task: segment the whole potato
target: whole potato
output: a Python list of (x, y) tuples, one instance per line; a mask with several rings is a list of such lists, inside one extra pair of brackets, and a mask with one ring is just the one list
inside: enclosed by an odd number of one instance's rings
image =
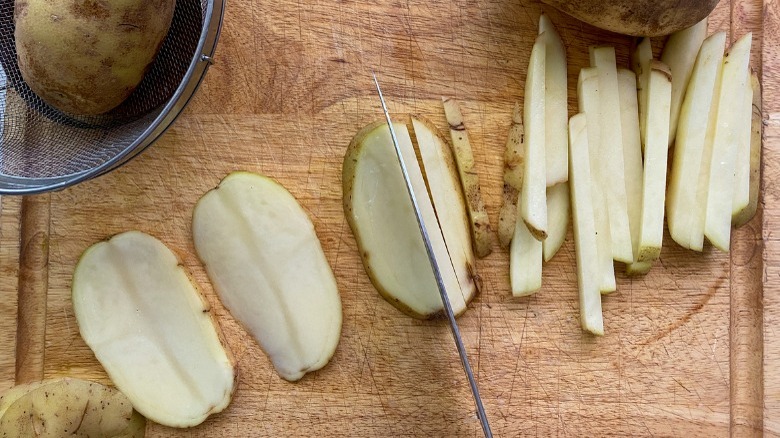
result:
[(708, 16), (717, 4), (719, 0), (541, 0), (544, 2), (591, 25), (618, 33), (637, 36), (657, 36), (666, 35), (690, 27)]
[(169, 29), (175, 6), (175, 0), (16, 0), (14, 13), (15, 25), (15, 38), (19, 67), (24, 79), (33, 91), (46, 102), (61, 111), (73, 114), (92, 115), (104, 113), (116, 107), (128, 97), (140, 82), (154, 59)]

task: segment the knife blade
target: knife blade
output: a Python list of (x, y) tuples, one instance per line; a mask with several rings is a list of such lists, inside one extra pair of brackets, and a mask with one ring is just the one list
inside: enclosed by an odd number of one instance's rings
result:
[(428, 232), (420, 211), (417, 200), (396, 135), (386, 103), (375, 73), (372, 73), (376, 88), (387, 123), (406, 186), (413, 208), (419, 229), (443, 304), (443, 308), (450, 327), (463, 368), (467, 377), (483, 432), (486, 438), (492, 438), (492, 433), (484, 409), (477, 384), (473, 374), (454, 314), (448, 298), (437, 260), (432, 248)]

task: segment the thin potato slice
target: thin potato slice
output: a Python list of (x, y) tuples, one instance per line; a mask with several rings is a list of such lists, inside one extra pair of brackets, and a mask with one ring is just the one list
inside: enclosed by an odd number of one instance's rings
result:
[(543, 242), (543, 257), (545, 262), (550, 261), (560, 249), (565, 240), (568, 228), (570, 209), (570, 205), (569, 184), (567, 182), (557, 184), (547, 189), (548, 230), (548, 237)]
[(335, 279), (308, 215), (288, 191), (272, 179), (249, 172), (233, 172), (224, 178), (216, 188), (203, 195), (193, 211), (192, 228), (195, 247), (221, 300), (234, 317), (249, 331), (269, 357), (279, 375), (286, 380), (294, 381), (326, 365), (334, 353), (340, 337), (342, 318), (341, 303)]
[[(718, 32), (707, 38), (702, 44), (691, 76), (680, 112), (667, 194), (667, 224), (672, 239), (682, 247), (701, 251), (703, 240), (703, 221), (699, 222), (699, 198), (703, 202), (703, 198), (698, 195), (703, 168), (709, 166), (704, 161), (704, 154), (711, 116), (714, 98), (718, 85), (717, 81), (722, 64), (723, 50), (726, 36), (724, 32)], [(701, 237), (692, 239), (697, 233)]]
[(623, 137), (623, 154), (628, 215), (633, 249), (639, 246), (642, 211), (642, 194), (644, 173), (638, 114), (638, 103), (636, 89), (636, 76), (632, 71), (625, 69), (619, 69), (618, 74), (622, 133)]
[(523, 180), (524, 155), (524, 131), (522, 121), (522, 116), (519, 104), (515, 103), (504, 156), (504, 166), (502, 206), (499, 212), (499, 220), (498, 231), (499, 243), (502, 248), (508, 248), (514, 234), (517, 217), (517, 203)]
[[(660, 255), (663, 237), (664, 211), (668, 147), (668, 135), (672, 88), (670, 71), (663, 63), (653, 60), (650, 64), (650, 77), (648, 85), (647, 142), (645, 147), (642, 192), (642, 199), (641, 218), (638, 241), (638, 245), (635, 249), (634, 263), (653, 263)], [(628, 270), (639, 270), (635, 267)]]
[(672, 75), (672, 93), (669, 136), (668, 141), (669, 147), (674, 141), (678, 125), (679, 115), (685, 92), (693, 70), (696, 59), (703, 41), (707, 35), (708, 20), (706, 18), (692, 26), (674, 33), (669, 37), (664, 47), (660, 60), (669, 67)]
[(521, 193), (519, 213), (532, 235), (538, 240), (544, 240), (547, 236), (546, 181), (545, 132), (546, 107), (545, 102), (546, 76), (546, 54), (545, 33), (538, 36), (532, 49), (525, 86), (524, 107), (525, 150), (524, 155), (524, 179)]
[(706, 213), (703, 233), (714, 246), (724, 251), (729, 251), (734, 185), (734, 176), (737, 157), (737, 144), (739, 143), (740, 121), (747, 119), (740, 114), (745, 110), (742, 104), (747, 87), (746, 83), (749, 79), (749, 63), (752, 34), (748, 33), (737, 41), (724, 57), (717, 109), (717, 115), (712, 144), (712, 156), (706, 201)]
[(569, 157), (572, 212), (578, 283), (581, 323), (583, 329), (597, 335), (604, 335), (601, 301), (602, 273), (599, 265), (598, 246), (596, 237), (597, 229), (595, 218), (595, 209), (599, 207), (593, 200), (592, 194), (594, 186), (591, 175), (586, 117), (582, 113), (571, 117), (569, 128), (570, 146)]
[(735, 227), (739, 227), (745, 224), (751, 220), (755, 214), (757, 210), (760, 187), (761, 159), (762, 147), (762, 109), (761, 86), (757, 75), (754, 71), (751, 76), (752, 96), (753, 94), (751, 127), (750, 150), (749, 201), (747, 206), (732, 217), (732, 222)]
[[(600, 174), (603, 169), (600, 165), (600, 156), (596, 147), (600, 142), (600, 131), (601, 122), (599, 110), (598, 87), (598, 71), (593, 68), (585, 68), (580, 71), (578, 82), (578, 100), (580, 112), (584, 114), (587, 126), (596, 126), (596, 129), (586, 129), (588, 151), (590, 167), (589, 180), (592, 185), (590, 198), (594, 205), (593, 207), (598, 247), (597, 259), (599, 264), (600, 278), (600, 288), (603, 294), (616, 290), (616, 284), (614, 270), (607, 203), (602, 188)], [(572, 159), (570, 154), (570, 163)]]
[(72, 300), (81, 335), (117, 387), (131, 400), (134, 407), (146, 417), (161, 424), (173, 427), (190, 427), (201, 423), (210, 415), (221, 411), (229, 404), (235, 387), (235, 364), (220, 337), (218, 326), (207, 302), (199, 293), (179, 259), (156, 238), (140, 232), (133, 231), (120, 234), (92, 246), (84, 252), (73, 275)]
[(566, 52), (560, 36), (547, 15), (541, 14), (539, 21), (539, 35), (544, 35), (546, 49), (545, 72), (545, 151), (547, 188), (568, 181), (568, 98)]
[(510, 283), (513, 296), (518, 297), (530, 295), (540, 289), (542, 284), (542, 261), (543, 243), (538, 240), (531, 234), (523, 220), (518, 220), (511, 244), (510, 253)]
[(732, 204), (732, 225), (734, 217), (747, 207), (750, 202), (751, 156), (752, 123), (753, 113), (752, 109), (753, 103), (753, 90), (750, 77), (745, 84), (743, 103), (743, 107), (740, 114), (741, 118), (739, 122), (738, 133), (737, 152), (736, 154), (734, 190)]
[[(606, 196), (609, 219), (612, 259), (626, 263), (633, 261), (633, 251), (628, 212), (623, 151), (619, 89), (614, 47), (590, 47), (591, 66), (597, 68), (598, 80), (598, 94), (601, 125), (598, 127), (602, 130), (599, 139), (600, 143), (596, 146), (600, 157), (599, 166), (603, 168), (599, 176), (599, 183)], [(589, 124), (589, 129), (596, 129)]]
[(133, 406), (128, 398), (116, 389), (107, 387), (98, 383), (72, 378), (59, 378), (22, 386), (10, 396), (19, 395), (7, 407), (0, 418), (0, 437), (49, 437), (53, 438), (69, 436), (102, 438), (107, 437), (143, 437), (145, 430), (145, 419), (133, 411)]
[[(398, 309), (414, 318), (431, 318), (441, 313), (443, 305), (420, 232), (386, 122), (381, 121), (367, 126), (357, 133), (348, 147), (343, 164), (344, 203), (345, 215), (356, 238), (366, 272), (381, 296)], [(430, 198), (426, 196), (427, 190), (406, 124), (394, 122), (394, 127), (435, 254), (452, 308), (456, 315), (463, 313), (474, 295), (472, 290), (463, 291), (453, 266)]]
[(475, 252), (478, 258), (483, 258), (492, 252), (493, 237), (489, 218), (482, 198), (479, 180), (475, 167), (475, 162), (471, 145), (460, 108), (454, 100), (447, 98), (442, 98), (445, 115), (450, 128), (450, 133), (460, 180), (468, 207), (468, 216), (470, 220), (471, 233), (474, 243)]
[(644, 148), (646, 138), (647, 110), (647, 90), (649, 78), (649, 64), (653, 57), (651, 42), (649, 38), (645, 37), (640, 39), (636, 44), (632, 50), (631, 57), (631, 69), (635, 72), (637, 80), (638, 105), (639, 111), (640, 129), (641, 143)]

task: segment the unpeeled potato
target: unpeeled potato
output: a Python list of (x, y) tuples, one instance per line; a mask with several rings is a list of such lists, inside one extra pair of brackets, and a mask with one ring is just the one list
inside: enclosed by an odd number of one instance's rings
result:
[(64, 112), (82, 115), (93, 115), (107, 112), (121, 104), (139, 84), (155, 57), (170, 27), (176, 0), (16, 0), (14, 12), (16, 46), (20, 71), (25, 81), (36, 94), (47, 103)]
[(694, 25), (709, 15), (719, 0), (541, 0), (580, 20), (600, 28), (623, 34), (638, 36), (656, 36), (667, 35)]

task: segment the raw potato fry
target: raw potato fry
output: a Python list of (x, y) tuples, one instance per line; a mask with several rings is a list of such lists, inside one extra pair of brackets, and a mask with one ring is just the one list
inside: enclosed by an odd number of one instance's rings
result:
[[(663, 63), (653, 60), (650, 64), (650, 77), (648, 85), (647, 141), (645, 149), (642, 194), (641, 221), (639, 231), (638, 246), (635, 250), (635, 263), (653, 263), (660, 255), (663, 237), (664, 211), (668, 147), (668, 135), (671, 99), (671, 72)], [(640, 265), (629, 269), (631, 271), (641, 271)]]
[(706, 210), (704, 234), (713, 245), (723, 251), (729, 251), (734, 183), (734, 172), (736, 163), (737, 145), (739, 141), (739, 124), (744, 118), (740, 114), (743, 110), (742, 100), (746, 89), (746, 83), (749, 78), (748, 72), (752, 34), (748, 33), (737, 41), (724, 57), (718, 101), (716, 123), (714, 131), (712, 149), (712, 158), (706, 202)]
[[(615, 291), (616, 287), (612, 254), (609, 221), (607, 210), (606, 199), (601, 189), (600, 176), (603, 167), (599, 165), (601, 159), (595, 146), (600, 143), (600, 128), (601, 123), (599, 110), (598, 87), (598, 71), (593, 68), (585, 68), (580, 71), (578, 82), (578, 99), (580, 112), (584, 114), (587, 126), (596, 126), (596, 129), (586, 129), (587, 141), (590, 167), (590, 175), (589, 180), (593, 186), (591, 190), (591, 199), (594, 204), (593, 208), (598, 247), (597, 257), (600, 274), (600, 290), (604, 293)], [(572, 159), (570, 155), (570, 163)]]
[(586, 117), (582, 114), (577, 114), (571, 118), (569, 127), (570, 147), (569, 155), (571, 196), (573, 225), (577, 271), (581, 324), (583, 329), (597, 335), (604, 335), (601, 303), (602, 273), (599, 265), (598, 246), (596, 237), (597, 227), (595, 220), (595, 210), (598, 206), (592, 196), (594, 186), (591, 175)]
[(502, 204), (499, 214), (499, 222), (498, 231), (499, 243), (502, 248), (509, 248), (515, 229), (515, 224), (517, 220), (517, 204), (519, 193), (522, 188), (523, 173), (524, 135), (521, 110), (519, 104), (515, 103), (512, 116), (512, 122), (509, 130), (504, 157), (504, 177)]
[(541, 14), (539, 22), (539, 35), (544, 35), (546, 59), (545, 64), (545, 138), (546, 182), (548, 188), (560, 183), (568, 181), (568, 98), (566, 52), (560, 36), (547, 15)]
[(411, 118), (414, 135), (417, 141), (425, 175), (436, 214), (446, 245), (449, 257), (464, 296), (475, 296), (477, 286), (475, 279), (476, 272), (474, 251), (468, 225), (467, 208), (460, 185), (452, 150), (433, 125), (417, 117)]
[(73, 274), (72, 295), (73, 307), (81, 335), (116, 386), (130, 399), (136, 410), (155, 422), (172, 427), (190, 427), (201, 423), (211, 414), (221, 412), (230, 402), (235, 386), (235, 362), (221, 340), (218, 326), (208, 304), (193, 284), (181, 261), (162, 243), (153, 237), (137, 231), (129, 231), (93, 245), (83, 253)]
[(478, 175), (475, 168), (475, 163), (471, 146), (460, 108), (454, 100), (447, 98), (442, 98), (445, 115), (450, 128), (450, 133), (461, 184), (468, 208), (471, 232), (477, 257), (482, 258), (491, 253), (493, 240), (490, 222), (482, 198)]
[[(442, 312), (443, 305), (394, 148), (386, 122), (380, 121), (367, 126), (357, 133), (348, 147), (343, 164), (343, 199), (345, 214), (357, 241), (364, 267), (372, 283), (383, 298), (401, 311), (415, 318), (431, 318)], [(446, 291), (455, 315), (463, 313), (476, 292), (475, 286), (463, 290), (450, 258), (430, 197), (421, 195), (428, 193), (407, 126), (399, 122), (394, 122), (394, 128), (428, 233), (440, 268)]]
[(751, 130), (750, 149), (749, 202), (747, 206), (732, 218), (733, 225), (738, 228), (750, 221), (756, 213), (758, 202), (760, 186), (760, 182), (762, 143), (762, 108), (761, 87), (757, 75), (754, 71), (751, 76), (751, 83), (753, 96)]
[(521, 193), (519, 213), (532, 235), (538, 240), (544, 240), (547, 236), (546, 178), (545, 137), (545, 122), (546, 56), (545, 33), (538, 36), (532, 49), (525, 86), (524, 105), (525, 150), (524, 157), (524, 179)]
[(696, 24), (686, 29), (673, 33), (668, 39), (664, 47), (660, 60), (669, 67), (672, 75), (672, 93), (669, 136), (668, 141), (669, 147), (674, 141), (677, 129), (680, 110), (685, 92), (693, 70), (696, 59), (703, 41), (706, 37), (708, 20), (706, 18)]
[(55, 437), (72, 436), (102, 438), (105, 437), (143, 437), (145, 432), (145, 419), (133, 410), (133, 406), (126, 396), (117, 390), (94, 382), (69, 378), (59, 378), (23, 386), (16, 395), (15, 400), (7, 406), (0, 418), (0, 437)]
[(737, 155), (735, 166), (735, 173), (734, 190), (732, 204), (732, 224), (734, 218), (749, 205), (750, 199), (751, 148), (752, 128), (752, 122), (753, 90), (750, 77), (746, 80), (743, 101), (743, 107), (741, 111), (738, 130)]
[(527, 227), (523, 221), (518, 220), (511, 244), (510, 253), (510, 281), (513, 296), (518, 297), (529, 295), (541, 288), (542, 280), (542, 259), (543, 243), (539, 241), (529, 232)]
[[(680, 112), (667, 194), (667, 224), (672, 239), (682, 247), (701, 251), (703, 240), (703, 221), (699, 221), (699, 186), (703, 168), (709, 166), (704, 161), (704, 153), (707, 136), (714, 98), (718, 85), (717, 81), (722, 64), (723, 50), (726, 36), (724, 32), (718, 32), (707, 38), (702, 44), (687, 89)], [(692, 245), (694, 229), (698, 229), (698, 245)]]
[(547, 189), (548, 231), (548, 237), (543, 242), (543, 254), (545, 263), (550, 261), (562, 246), (565, 240), (567, 232), (569, 220), (570, 206), (569, 183), (560, 183)]
[(646, 119), (647, 97), (647, 88), (649, 77), (649, 64), (653, 57), (651, 42), (649, 38), (645, 37), (640, 39), (632, 50), (631, 59), (631, 69), (635, 72), (637, 79), (637, 87), (639, 111), (640, 128), (641, 144), (644, 149), (646, 137)]
[(639, 231), (641, 227), (643, 178), (643, 161), (639, 127), (637, 94), (636, 89), (636, 76), (632, 71), (625, 69), (618, 69), (618, 75), (622, 132), (623, 138), (623, 154), (629, 223), (632, 239), (632, 247), (636, 248), (639, 244)]
[(320, 369), (326, 365), (334, 353), (340, 337), (342, 320), (342, 308), (335, 278), (308, 215), (289, 192), (274, 180), (258, 174), (238, 171), (230, 173), (216, 187), (202, 196), (195, 207), (192, 219), (192, 231), (195, 248), (219, 297), (234, 318), (250, 333), (270, 359), (277, 373), (288, 381), (299, 380), (306, 373)]
[(596, 68), (598, 73), (598, 94), (601, 125), (600, 143), (596, 146), (600, 157), (599, 166), (604, 168), (599, 176), (599, 183), (606, 196), (609, 220), (612, 255), (613, 259), (627, 264), (633, 261), (633, 252), (628, 214), (623, 151), (619, 91), (614, 47), (590, 47), (591, 66)]

